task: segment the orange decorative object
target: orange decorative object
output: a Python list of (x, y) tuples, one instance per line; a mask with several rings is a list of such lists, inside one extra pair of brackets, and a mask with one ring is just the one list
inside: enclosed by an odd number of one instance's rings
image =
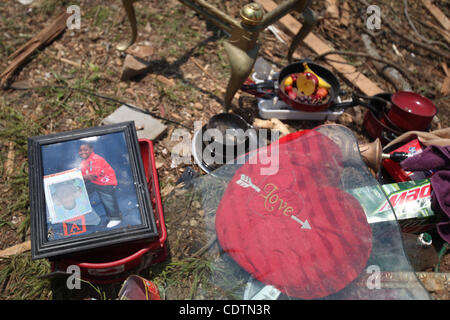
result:
[(298, 90), (308, 96), (313, 95), (316, 91), (318, 87), (318, 78), (313, 74), (309, 72), (299, 74), (297, 80), (297, 86)]

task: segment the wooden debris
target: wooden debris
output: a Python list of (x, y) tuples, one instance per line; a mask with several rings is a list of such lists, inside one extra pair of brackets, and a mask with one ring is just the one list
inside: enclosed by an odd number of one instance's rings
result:
[(339, 9), (337, 5), (338, 0), (325, 0), (325, 8), (326, 6), (325, 16), (328, 18), (335, 19), (339, 19)]
[(446, 63), (444, 62), (443, 61), (442, 65), (444, 72), (446, 76), (442, 84), (441, 89), (441, 94), (444, 96), (446, 96), (450, 94), (450, 73)]
[(8, 151), (7, 158), (5, 162), (4, 168), (6, 177), (8, 177), (13, 173), (14, 169), (14, 162), (15, 158), (14, 147), (14, 141), (13, 143), (12, 141), (8, 143)]
[(66, 22), (69, 15), (68, 13), (64, 11), (57, 16), (53, 21), (35, 36), (18, 49), (12, 54), (10, 55), (9, 59), (12, 59), (7, 68), (0, 75), (0, 83), (2, 86), (6, 84), (8, 80), (14, 73), (20, 65), (26, 61), (34, 52), (49, 44), (66, 29)]
[(446, 30), (443, 29), (443, 28), (436, 25), (427, 21), (421, 21), (424, 25), (429, 27), (433, 29), (439, 33), (439, 34), (443, 36), (448, 43), (450, 43), (450, 32)]
[(0, 251), (0, 259), (3, 258), (5, 258), (14, 255), (20, 254), (30, 250), (31, 248), (31, 244), (30, 240), (24, 242), (5, 249)]
[(339, 118), (339, 123), (344, 125), (346, 126), (350, 126), (353, 122), (353, 118), (351, 114), (346, 112), (343, 112), (341, 116)]
[(155, 164), (155, 168), (158, 169), (162, 168), (164, 165), (164, 163), (159, 161), (156, 161)]
[(350, 8), (347, 1), (344, 1), (342, 5), (341, 11), (341, 15), (340, 24), (346, 27), (349, 25), (350, 21)]
[(146, 45), (136, 45), (138, 46), (133, 46), (127, 49), (125, 53), (130, 54), (136, 57), (144, 60), (150, 58), (153, 54), (154, 50), (153, 47)]
[[(335, 54), (328, 56), (328, 64), (350, 83), (351, 83), (356, 87), (364, 94), (368, 96), (372, 96), (384, 92), (379, 86), (364, 75), (361, 72), (357, 71), (355, 67), (347, 63), (347, 62), (342, 56)], [(309, 33), (303, 42), (318, 55), (335, 50), (331, 47), (313, 33)], [(295, 35), (301, 28), (302, 24), (290, 14), (288, 14), (281, 18), (279, 22), (291, 36)], [(258, 2), (262, 5), (266, 11), (271, 11), (277, 7), (277, 4), (271, 0), (259, 0)]]
[(217, 78), (211, 75), (206, 69), (206, 68), (201, 65), (198, 61), (198, 60), (193, 57), (191, 57), (192, 60), (197, 67), (206, 75), (217, 84), (219, 84)]
[[(413, 288), (418, 286), (417, 280), (419, 280), (429, 292), (448, 292), (450, 284), (450, 273), (422, 272), (413, 272), (401, 271), (399, 272), (383, 272), (378, 276), (380, 287), (380, 289), (400, 289)], [(358, 286), (367, 286), (369, 275), (363, 275), (354, 282)]]
[(287, 43), (289, 39), (288, 37), (284, 37), (282, 32), (277, 28), (273, 25), (270, 25), (270, 26), (266, 28), (274, 35), (277, 40), (284, 44), (288, 44)]
[(422, 0), (423, 5), (425, 6), (427, 10), (431, 13), (436, 20), (446, 31), (450, 31), (450, 21), (444, 13), (436, 6), (432, 4), (430, 0)]
[(203, 104), (199, 102), (197, 102), (194, 104), (194, 108), (200, 111), (202, 111), (204, 108)]
[[(217, 78), (210, 74), (206, 69), (206, 67), (202, 66), (198, 61), (198, 60), (193, 57), (191, 57), (191, 59), (198, 68), (215, 83), (217, 89), (224, 93), (225, 93), (226, 89), (222, 86), (224, 85), (218, 81)], [(237, 94), (236, 97), (237, 99)]]
[(165, 198), (166, 197), (175, 189), (175, 186), (170, 184), (167, 184), (161, 191), (161, 197)]
[(149, 71), (150, 65), (149, 63), (144, 61), (141, 59), (137, 58), (132, 55), (128, 54), (125, 58), (124, 64), (123, 65), (122, 72), (120, 80), (122, 81), (126, 81), (140, 75), (143, 75)]
[[(433, 46), (423, 42), (415, 39), (409, 36), (405, 33), (401, 31), (399, 27), (393, 23), (394, 22), (389, 20), (391, 19), (384, 19), (383, 24), (387, 26), (392, 32), (394, 34), (406, 41), (410, 42), (416, 46), (428, 51), (429, 52), (440, 57), (450, 60), (450, 55), (447, 51), (443, 51), (438, 49)], [(360, 0), (364, 3), (366, 1), (364, 0)]]
[(448, 273), (421, 272), (418, 272), (417, 275), (419, 279), (423, 284), (428, 291), (433, 292), (447, 292), (448, 294), (450, 287), (450, 274)]
[[(283, 40), (287, 45), (290, 41), (290, 36), (281, 30), (277, 28), (277, 33), (279, 37), (283, 39)], [(294, 60), (300, 60), (304, 58), (301, 56), (296, 52), (294, 52), (292, 56)], [(264, 52), (267, 53), (273, 60), (273, 55), (271, 51), (267, 48), (263, 48)]]
[(253, 126), (260, 129), (267, 129), (276, 130), (280, 132), (280, 137), (287, 135), (291, 132), (290, 131), (286, 125), (278, 119), (274, 118), (273, 118), (269, 120), (264, 120), (256, 118), (253, 123)]
[(59, 58), (60, 61), (67, 64), (74, 66), (78, 68), (82, 68), (83, 66), (81, 64), (65, 58), (60, 57), (62, 58)]
[(216, 241), (217, 240), (216, 235), (209, 240), (207, 244), (206, 244), (191, 256), (196, 257), (198, 257), (197, 258), (202, 256)]
[(172, 79), (170, 79), (162, 75), (158, 75), (157, 74), (156, 79), (165, 85), (169, 87), (175, 86), (176, 84), (174, 80)]

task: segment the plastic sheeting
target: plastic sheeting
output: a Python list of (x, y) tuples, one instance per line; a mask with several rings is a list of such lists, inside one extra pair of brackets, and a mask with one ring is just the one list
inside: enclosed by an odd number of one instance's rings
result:
[[(209, 299), (429, 299), (429, 294), (417, 278), (403, 250), (400, 228), (391, 207), (391, 217), (386, 221), (369, 224), (367, 219), (368, 209), (348, 191), (358, 188), (369, 188), (383, 194), (380, 186), (361, 159), (356, 138), (348, 128), (338, 125), (324, 125), (311, 130), (306, 130), (286, 136), (268, 146), (262, 147), (245, 155), (245, 164), (232, 163), (224, 165), (210, 174), (192, 180), (181, 188), (174, 190), (165, 203), (165, 211), (182, 209), (197, 210), (204, 220), (199, 230), (197, 240), (205, 243), (210, 249), (203, 255), (210, 263), (211, 275), (208, 282), (202, 285), (202, 297)], [(372, 207), (381, 207), (388, 200), (384, 198), (370, 198)], [(201, 204), (198, 208), (188, 207), (195, 200)], [(207, 245), (216, 242), (217, 246)]]

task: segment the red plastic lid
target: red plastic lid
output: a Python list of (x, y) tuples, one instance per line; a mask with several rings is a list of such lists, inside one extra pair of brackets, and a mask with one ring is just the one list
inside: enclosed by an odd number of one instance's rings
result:
[(279, 147), (279, 171), (273, 175), (261, 175), (260, 164), (245, 164), (238, 170), (226, 190), (216, 213), (216, 231), (220, 245), (240, 266), (261, 282), (272, 285), (289, 296), (307, 299), (320, 298), (340, 291), (359, 275), (366, 265), (372, 246), (372, 233), (363, 209), (354, 197), (337, 187), (339, 175), (331, 174), (333, 170), (338, 173), (342, 167), (340, 162), (342, 158), (336, 144), (324, 135), (312, 130), (293, 140), (287, 139)]
[(392, 103), (404, 111), (410, 113), (421, 116), (432, 117), (437, 113), (437, 109), (433, 102), (427, 98), (419, 94), (414, 92), (405, 91), (401, 91), (392, 95), (391, 99)]

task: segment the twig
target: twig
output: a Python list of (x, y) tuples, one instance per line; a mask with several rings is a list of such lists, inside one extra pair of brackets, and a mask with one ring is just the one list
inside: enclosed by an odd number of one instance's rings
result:
[(71, 60), (64, 58), (59, 58), (50, 53), (48, 53), (48, 57), (49, 56), (54, 59), (67, 64), (74, 66), (78, 68), (82, 68), (83, 66), (81, 64)]
[(202, 71), (212, 80), (217, 84), (219, 84), (217, 80), (217, 79), (207, 72), (207, 70), (193, 57), (191, 58), (195, 65)]
[(393, 33), (405, 40), (412, 43), (417, 46), (430, 52), (438, 56), (440, 56), (450, 60), (450, 54), (434, 48), (424, 43), (411, 38), (398, 31), (396, 27), (390, 23), (388, 18), (387, 18), (383, 20), (383, 21)]
[(8, 145), (8, 149), (7, 158), (5, 162), (5, 169), (6, 179), (13, 173), (14, 167), (15, 154), (14, 151), (14, 142), (10, 141)]
[(82, 92), (91, 96), (93, 96), (112, 102), (122, 104), (120, 105), (125, 105), (133, 110), (141, 112), (150, 115), (154, 117), (183, 127), (189, 130), (193, 129), (186, 126), (179, 122), (160, 116), (152, 112), (137, 107), (114, 98), (98, 94), (92, 91), (80, 88), (64, 86), (50, 85), (38, 87), (20, 87), (8, 86), (3, 89), (26, 90), (31, 90), (54, 89), (59, 89), (72, 90)]
[(448, 42), (446, 43), (450, 43), (450, 33), (447, 31), (432, 23), (431, 22), (418, 20), (418, 22), (426, 27), (432, 28), (433, 29), (443, 36), (443, 38)]
[(325, 56), (333, 54), (346, 55), (357, 56), (371, 59), (375, 61), (383, 63), (390, 67), (394, 68), (400, 71), (410, 82), (415, 83), (415, 81), (409, 73), (404, 69), (383, 58), (378, 58), (366, 53), (361, 52), (357, 52), (343, 51), (338, 50), (336, 51), (329, 51), (319, 55), (314, 58), (314, 60), (319, 60), (324, 58)]
[(420, 39), (429, 44), (436, 44), (441, 46), (448, 50), (449, 50), (449, 48), (445, 43), (438, 41), (434, 41), (426, 38), (419, 33), (416, 28), (409, 15), (408, 10), (408, 0), (404, 0), (404, 13), (407, 20), (409, 24), (413, 30), (417, 35)]
[(69, 14), (64, 11), (55, 17), (55, 19), (32, 38), (8, 57), (12, 60), (4, 71), (0, 75), (0, 85), (6, 85), (9, 79), (22, 64), (35, 52), (40, 49), (49, 44), (63, 32), (66, 28), (66, 21)]
[[(414, 44), (419, 47), (428, 51), (434, 54), (445, 58), (449, 60), (450, 60), (450, 54), (441, 51), (431, 47), (429, 45), (425, 44), (424, 43), (411, 38), (399, 32), (396, 27), (389, 22), (393, 19), (388, 18), (390, 17), (385, 17), (383, 20), (383, 24), (386, 24), (391, 31), (398, 36), (405, 40)], [(371, 5), (365, 0), (360, 0), (360, 2), (366, 6), (367, 6)]]
[(446, 31), (450, 31), (450, 21), (444, 13), (429, 0), (422, 0), (422, 3), (425, 7), (433, 16), (436, 20)]
[(210, 239), (208, 243), (193, 254), (193, 257), (200, 257), (215, 243), (217, 239), (215, 235), (212, 239)]
[(30, 240), (24, 242), (5, 249), (0, 251), (0, 259), (3, 258), (5, 258), (12, 255), (17, 255), (30, 250), (31, 246), (31, 244)]

